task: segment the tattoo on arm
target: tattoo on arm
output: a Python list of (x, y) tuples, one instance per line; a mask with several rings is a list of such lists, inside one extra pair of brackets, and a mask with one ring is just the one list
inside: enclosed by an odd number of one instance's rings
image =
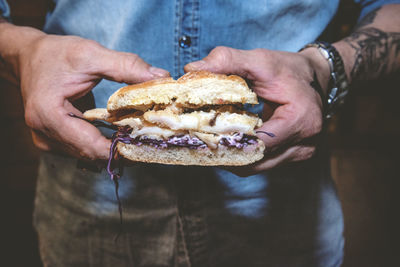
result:
[(354, 33), (343, 40), (348, 43), (355, 51), (354, 65), (351, 70), (350, 77), (354, 82), (373, 79), (392, 72), (400, 67), (400, 32), (386, 32), (372, 26), (378, 13), (382, 9), (380, 7), (367, 14), (356, 26)]
[(344, 40), (355, 50), (355, 59), (353, 67), (350, 74), (353, 81), (368, 80), (379, 77), (383, 75), (388, 74), (400, 67), (400, 32), (385, 32), (376, 28), (369, 27), (358, 30)]

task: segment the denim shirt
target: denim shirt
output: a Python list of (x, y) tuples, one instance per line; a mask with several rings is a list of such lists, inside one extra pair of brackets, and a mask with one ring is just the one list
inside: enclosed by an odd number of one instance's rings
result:
[[(225, 255), (237, 264), (229, 266), (249, 266), (248, 258), (264, 267), (268, 263), (278, 266), (339, 266), (343, 256), (343, 222), (340, 204), (329, 171), (329, 156), (322, 147), (313, 159), (246, 178), (239, 178), (227, 171), (215, 168), (182, 167), (155, 165), (143, 165), (127, 168), (121, 180), (120, 193), (127, 223), (138, 217), (149, 219), (179, 216), (184, 232), (192, 264), (206, 245), (213, 262), (203, 266), (222, 266)], [(322, 33), (337, 11), (339, 0), (230, 0), (178, 0), (174, 1), (140, 0), (131, 1), (121, 0), (54, 0), (55, 6), (47, 15), (44, 31), (52, 34), (75, 35), (94, 40), (111, 49), (135, 53), (152, 65), (168, 70), (175, 79), (183, 74), (183, 68), (186, 64), (204, 57), (216, 46), (226, 46), (241, 49), (263, 48), (287, 51), (296, 51), (306, 44), (315, 40)], [(38, 230), (49, 231), (49, 209), (44, 207), (51, 202), (62, 202), (77, 213), (118, 221), (113, 184), (104, 172), (98, 173), (76, 169), (74, 160), (44, 153), (39, 171), (38, 192), (36, 203), (35, 222)], [(96, 107), (105, 107), (108, 97), (122, 85), (104, 79), (93, 90)], [(399, 3), (400, 1), (387, 1), (355, 0), (363, 6), (361, 16), (386, 3)], [(160, 245), (160, 254), (156, 253), (158, 246), (153, 243), (152, 252), (167, 261), (173, 252)], [(177, 237), (175, 233), (167, 231), (162, 237), (173, 245)], [(9, 14), (9, 9), (5, 1), (0, 1), (0, 9), (6, 18)], [(51, 207), (51, 211), (62, 210), (61, 206)], [(153, 215), (147, 215), (146, 210), (151, 210)], [(141, 232), (152, 232), (148, 229)]]

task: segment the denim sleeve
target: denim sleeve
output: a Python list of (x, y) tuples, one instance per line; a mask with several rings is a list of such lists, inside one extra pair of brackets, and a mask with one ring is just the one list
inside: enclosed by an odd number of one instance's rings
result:
[(366, 15), (370, 12), (384, 5), (389, 4), (400, 4), (400, 0), (353, 0), (358, 4), (360, 4), (362, 8), (359, 19), (360, 20)]
[(1, 16), (6, 19), (9, 20), (10, 20), (10, 9), (8, 4), (6, 0), (0, 0), (0, 16)]

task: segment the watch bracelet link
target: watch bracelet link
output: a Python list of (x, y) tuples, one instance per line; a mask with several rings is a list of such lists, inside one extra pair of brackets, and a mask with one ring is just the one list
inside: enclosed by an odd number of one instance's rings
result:
[(327, 60), (330, 70), (330, 77), (328, 85), (328, 90), (326, 100), (323, 99), (325, 108), (325, 112), (324, 116), (327, 118), (331, 118), (338, 108), (340, 106), (344, 103), (345, 96), (346, 96), (349, 90), (349, 85), (344, 66), (343, 61), (339, 53), (334, 46), (326, 42), (318, 41), (317, 42), (308, 44), (298, 51), (301, 51), (307, 48), (313, 47), (317, 48), (323, 57)]

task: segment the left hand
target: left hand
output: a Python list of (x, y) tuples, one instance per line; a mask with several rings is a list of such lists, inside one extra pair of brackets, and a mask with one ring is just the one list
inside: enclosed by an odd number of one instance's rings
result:
[(322, 131), (323, 121), (322, 101), (320, 96), (310, 84), (314, 81), (314, 77), (326, 77), (325, 71), (327, 66), (323, 65), (323, 57), (319, 58), (315, 51), (308, 51), (304, 53), (296, 53), (282, 52), (263, 49), (247, 50), (240, 50), (224, 47), (217, 47), (203, 60), (191, 63), (185, 66), (185, 71), (207, 70), (215, 73), (236, 74), (248, 80), (256, 94), (264, 100), (263, 118), (264, 122), (259, 130), (273, 133), (276, 137), (270, 137), (261, 133), (257, 134), (260, 139), (264, 141), (266, 148), (265, 156), (261, 161), (249, 166), (229, 169), (238, 175), (247, 176), (282, 165), (286, 163), (306, 160), (312, 157), (316, 150), (318, 135)]

